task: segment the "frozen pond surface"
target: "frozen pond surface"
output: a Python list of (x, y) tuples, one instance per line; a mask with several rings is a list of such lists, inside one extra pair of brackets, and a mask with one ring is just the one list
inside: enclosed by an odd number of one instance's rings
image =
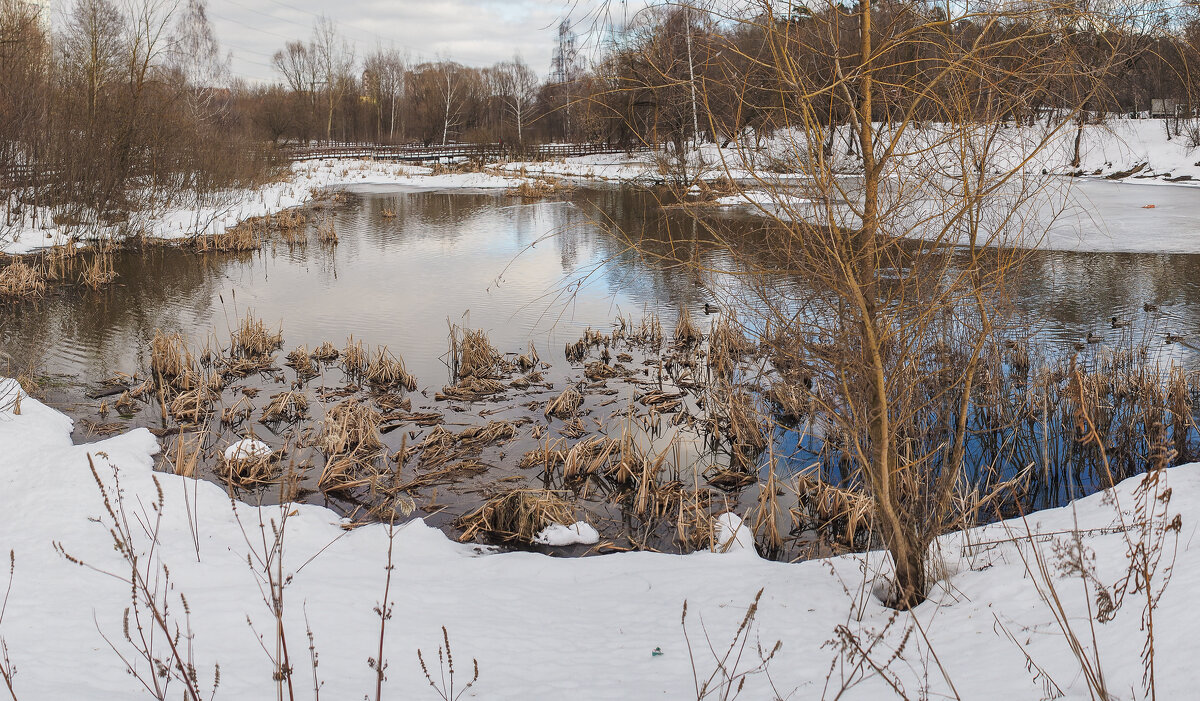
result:
[(1042, 247), (1060, 250), (1103, 252), (1200, 253), (1200, 187), (1146, 180), (1117, 182), (1090, 178), (1083, 178), (1072, 182), (1069, 191), (1073, 205), (1065, 210), (1047, 234)]

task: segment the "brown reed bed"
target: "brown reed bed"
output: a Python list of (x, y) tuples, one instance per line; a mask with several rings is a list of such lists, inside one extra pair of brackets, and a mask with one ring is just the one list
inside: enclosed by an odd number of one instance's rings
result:
[(417, 387), (417, 381), (415, 377), (406, 371), (403, 360), (389, 351), (386, 346), (380, 346), (367, 366), (362, 376), (365, 383), (376, 391), (387, 391), (396, 390), (415, 391)]
[(538, 533), (554, 523), (568, 525), (574, 522), (574, 509), (566, 494), (552, 490), (519, 488), (504, 492), (488, 500), (476, 510), (457, 519), (455, 525), (464, 531), (458, 540), (464, 542), (483, 539), (495, 542), (531, 544)]
[(703, 341), (703, 334), (693, 321), (689, 309), (685, 306), (681, 306), (674, 333), (673, 338), (676, 345), (682, 347), (693, 345)]
[(283, 345), (282, 330), (271, 331), (262, 320), (255, 317), (249, 309), (244, 316), (239, 320), (236, 328), (231, 331), (230, 336), (231, 346), (230, 353), (234, 358), (251, 359), (268, 358)]
[(292, 367), (299, 379), (304, 380), (317, 376), (320, 372), (316, 362), (313, 357), (309, 352), (306, 346), (302, 345), (287, 354), (284, 365)]
[(583, 395), (574, 385), (566, 389), (545, 407), (544, 414), (547, 418), (554, 417), (565, 420), (572, 418), (582, 405), (584, 401)]
[(0, 297), (17, 298), (42, 296), (47, 288), (45, 275), (41, 269), (17, 260), (0, 269)]
[(156, 329), (155, 334), (151, 341), (151, 350), (150, 365), (151, 371), (156, 380), (161, 385), (163, 381), (170, 383), (192, 371), (195, 365), (195, 361), (182, 335), (178, 333), (168, 334), (163, 333), (160, 329)]
[(317, 233), (318, 239), (322, 244), (331, 245), (336, 245), (339, 241), (338, 235), (331, 216), (324, 216), (317, 228)]
[(286, 391), (272, 396), (262, 410), (260, 421), (265, 424), (274, 423), (293, 423), (305, 418), (308, 414), (309, 400), (303, 392), (295, 391)]
[(264, 236), (269, 226), (258, 218), (243, 221), (221, 233), (201, 235), (193, 238), (193, 247), (200, 252), (242, 252), (260, 250), (263, 244)]
[(350, 336), (340, 354), (340, 366), (343, 372), (351, 379), (361, 379), (369, 367), (369, 357), (361, 341), (354, 341), (353, 336)]

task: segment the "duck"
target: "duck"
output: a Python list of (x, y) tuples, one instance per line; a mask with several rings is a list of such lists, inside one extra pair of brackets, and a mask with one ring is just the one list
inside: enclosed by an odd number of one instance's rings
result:
[(1117, 317), (1116, 315), (1111, 318), (1111, 326), (1113, 329), (1117, 329), (1129, 326), (1130, 322), (1128, 319), (1122, 320)]
[(1165, 336), (1166, 343), (1170, 344), (1178, 342), (1184, 340), (1186, 337), (1186, 335), (1177, 335), (1171, 332), (1167, 332)]
[(706, 315), (716, 314), (720, 312), (720, 308), (718, 306), (706, 302), (703, 308)]
[(1143, 311), (1148, 313), (1158, 311), (1158, 306), (1149, 302), (1143, 303)]
[(1071, 345), (1075, 351), (1083, 351), (1086, 347), (1084, 343), (1079, 342), (1075, 342)]
[(1095, 344), (1103, 342), (1103, 337), (1098, 335), (1093, 332), (1089, 332), (1086, 339), (1087, 343), (1091, 344)]

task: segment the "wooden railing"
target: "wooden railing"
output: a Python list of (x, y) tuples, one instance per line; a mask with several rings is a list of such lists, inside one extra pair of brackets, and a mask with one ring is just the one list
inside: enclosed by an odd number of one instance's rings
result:
[(442, 146), (398, 145), (386, 145), (355, 143), (335, 143), (306, 147), (293, 147), (286, 151), (292, 160), (365, 158), (377, 160), (404, 161), (436, 161), (462, 159), (494, 160), (498, 159), (521, 160), (543, 160), (599, 154), (626, 153), (632, 150), (601, 143), (539, 144), (516, 148), (506, 144), (450, 144)]

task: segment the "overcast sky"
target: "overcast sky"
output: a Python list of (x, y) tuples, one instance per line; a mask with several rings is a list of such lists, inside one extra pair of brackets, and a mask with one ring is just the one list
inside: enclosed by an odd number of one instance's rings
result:
[[(356, 46), (356, 57), (379, 46), (407, 50), (414, 59), (448, 58), (468, 65), (480, 66), (511, 58), (516, 52), (542, 77), (548, 72), (560, 20), (568, 16), (578, 25), (591, 25), (586, 8), (598, 0), (340, 0), (334, 3), (315, 0), (208, 0), (208, 11), (221, 45), (233, 55), (232, 69), (236, 76), (252, 80), (277, 80), (271, 65), (271, 55), (289, 40), (309, 38), (313, 21), (324, 13), (336, 22), (341, 33)], [(624, 15), (624, 2), (611, 0), (612, 13)]]

